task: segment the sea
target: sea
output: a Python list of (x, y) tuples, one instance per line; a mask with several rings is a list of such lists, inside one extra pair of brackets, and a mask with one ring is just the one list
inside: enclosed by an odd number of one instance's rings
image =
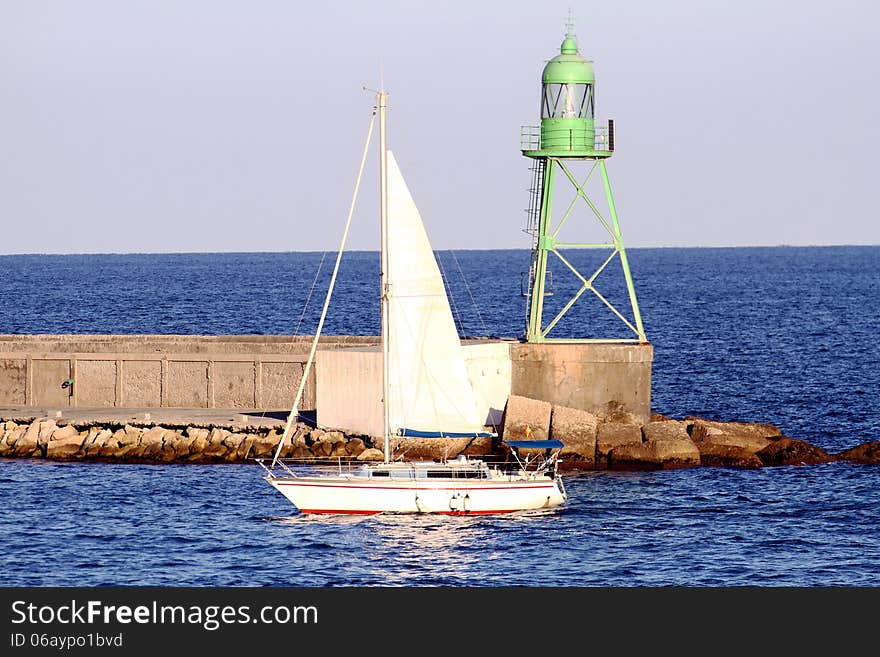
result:
[[(873, 587), (880, 584), (880, 466), (835, 463), (745, 470), (703, 467), (653, 472), (579, 472), (565, 475), (568, 503), (556, 510), (485, 517), (396, 516), (332, 517), (303, 515), (263, 481), (257, 465), (136, 464), (0, 459), (2, 584), (14, 587), (118, 586), (231, 587)], [(775, 247), (745, 248), (631, 248), (626, 251), (636, 302), (629, 296), (620, 259), (583, 251), (568, 260), (601, 293), (583, 292), (548, 337), (632, 339), (637, 313), (654, 348), (651, 411), (679, 419), (687, 416), (774, 424), (787, 436), (804, 440), (833, 453), (880, 438), (880, 246)], [(0, 255), (0, 334), (216, 334), (313, 335), (335, 260), (335, 253), (253, 253)], [(528, 250), (437, 251), (461, 336), (522, 338), (526, 323)], [(344, 254), (324, 329), (326, 335), (378, 335), (379, 254), (358, 251)], [(567, 263), (551, 259), (552, 276), (545, 302), (546, 326), (581, 288)]]

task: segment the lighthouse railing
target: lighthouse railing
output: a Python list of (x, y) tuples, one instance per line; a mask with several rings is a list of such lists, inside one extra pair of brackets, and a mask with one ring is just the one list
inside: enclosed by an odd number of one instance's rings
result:
[[(614, 150), (614, 127), (613, 120), (608, 120), (607, 126), (596, 126), (594, 129), (594, 140), (593, 149), (596, 151), (608, 152)], [(521, 143), (520, 150), (525, 151), (537, 151), (542, 150), (541, 137), (541, 126), (529, 125), (521, 126), (520, 143)], [(560, 129), (553, 132), (563, 134), (566, 132), (574, 132), (574, 129)]]

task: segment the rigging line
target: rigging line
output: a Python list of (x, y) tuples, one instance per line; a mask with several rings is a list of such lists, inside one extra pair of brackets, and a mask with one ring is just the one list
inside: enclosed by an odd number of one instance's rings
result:
[(314, 290), (321, 272), (327, 253), (328, 252), (324, 251), (318, 266), (311, 286), (308, 293), (306, 301), (304, 305), (303, 310), (293, 335), (298, 336), (302, 324)]
[(448, 300), (455, 318), (457, 320), (460, 337), (466, 337), (466, 334), (463, 321), (460, 313), (455, 302), (450, 283), (441, 259), (439, 251), (434, 251), (434, 255), (438, 265), (446, 294)]
[(458, 268), (466, 290), (469, 296), (483, 331), (483, 335), (488, 336), (488, 329), (479, 311), (479, 307), (475, 300), (468, 283), (455, 251), (451, 251), (454, 260)]
[(271, 466), (273, 469), (278, 460), (282, 448), (290, 433), (291, 428), (298, 417), (298, 406), (301, 400), (310, 372), (314, 357), (336, 279), (345, 245), (348, 235), (368, 152), (376, 116), (376, 108), (374, 107), (372, 113), (367, 137), (351, 202), (343, 234), (320, 317), (311, 348), (292, 409), (287, 418), (285, 428), (277, 447)]

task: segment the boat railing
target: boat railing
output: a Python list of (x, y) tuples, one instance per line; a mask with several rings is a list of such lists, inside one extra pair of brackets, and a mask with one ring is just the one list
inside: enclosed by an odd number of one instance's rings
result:
[(356, 466), (361, 466), (365, 462), (359, 461), (352, 458), (335, 457), (337, 458), (293, 458), (275, 459), (273, 468), (272, 459), (257, 458), (253, 459), (260, 466), (272, 477), (277, 476), (277, 472), (274, 468), (278, 468), (289, 476), (294, 477), (302, 476), (303, 472), (298, 474), (290, 467), (291, 465), (304, 466), (312, 466), (319, 470), (323, 471), (331, 468), (349, 472), (354, 470)]

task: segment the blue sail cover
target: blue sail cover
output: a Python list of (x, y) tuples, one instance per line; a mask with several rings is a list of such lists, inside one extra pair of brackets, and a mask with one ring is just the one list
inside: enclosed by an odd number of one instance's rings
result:
[(417, 430), (406, 428), (400, 430), (399, 435), (406, 437), (437, 438), (454, 438), (477, 437), (491, 437), (496, 434), (481, 432), (450, 432), (428, 431)]
[(517, 448), (538, 449), (561, 449), (564, 445), (560, 440), (526, 440), (524, 441), (504, 441), (504, 443), (511, 447)]

